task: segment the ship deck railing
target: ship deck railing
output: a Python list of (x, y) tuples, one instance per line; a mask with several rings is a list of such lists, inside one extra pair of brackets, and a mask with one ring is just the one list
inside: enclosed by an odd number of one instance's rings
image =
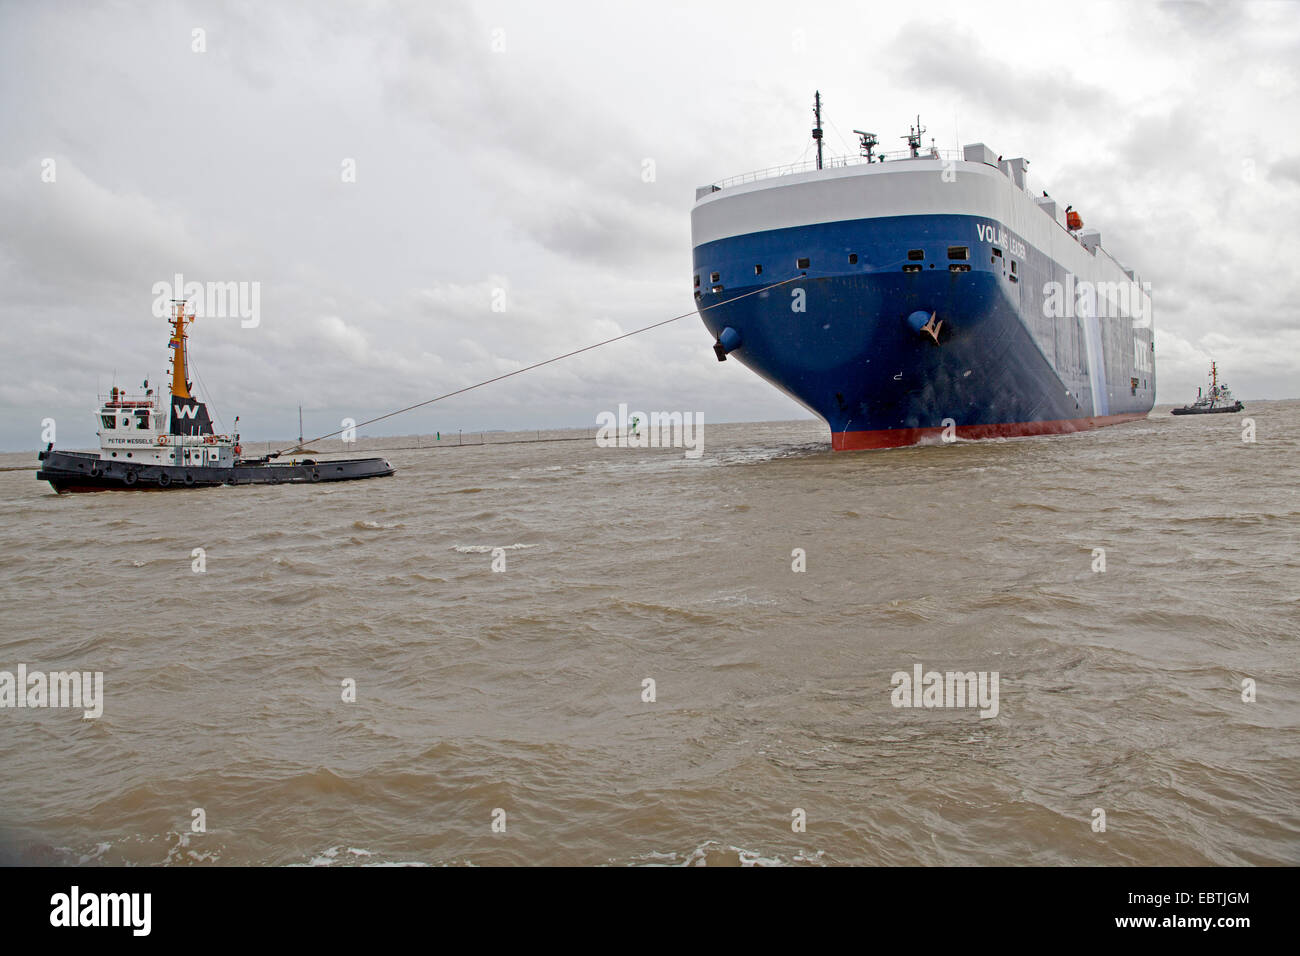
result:
[[(716, 191), (760, 180), (811, 171), (817, 168), (815, 159), (801, 162), (769, 167), (726, 178), (711, 183)], [(907, 149), (879, 154), (873, 157), (873, 162), (891, 162), (917, 160), (946, 161), (961, 161), (963, 157), (962, 150), (946, 149), (922, 149), (915, 157)], [(868, 157), (850, 155), (824, 158), (822, 169), (834, 169), (868, 163)]]

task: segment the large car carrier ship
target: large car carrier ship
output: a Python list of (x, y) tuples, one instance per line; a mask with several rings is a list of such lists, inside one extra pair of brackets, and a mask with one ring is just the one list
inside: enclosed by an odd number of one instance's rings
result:
[(1153, 406), (1156, 387), (1150, 286), (1104, 251), (1099, 231), (1085, 228), (1077, 210), (1028, 191), (1026, 158), (1004, 159), (982, 143), (964, 146), (960, 154), (923, 147), (919, 117), (902, 155), (876, 154), (877, 137), (858, 130), (862, 155), (823, 162), (819, 93), (815, 108), (816, 165), (778, 167), (699, 187), (692, 217), (695, 298), (719, 359), (733, 356), (829, 423), (835, 450), (896, 447), (938, 438), (991, 438), (1067, 432), (1144, 418)]

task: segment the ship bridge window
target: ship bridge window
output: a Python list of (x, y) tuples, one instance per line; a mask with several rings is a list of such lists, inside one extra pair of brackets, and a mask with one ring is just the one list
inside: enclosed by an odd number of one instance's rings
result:
[(121, 427), (129, 427), (129, 419), (124, 417), (121, 421)]
[(102, 415), (101, 418), (102, 424), (105, 429), (114, 429), (115, 427), (116, 419), (114, 415)]
[(966, 246), (948, 246), (947, 255), (950, 260), (967, 260), (969, 257), (969, 248)]
[(854, 254), (849, 254), (848, 261), (850, 265), (856, 265), (858, 262), (858, 256), (855, 252)]
[(797, 259), (797, 269), (806, 269), (810, 267), (810, 258), (806, 257), (801, 257)]
[(761, 264), (755, 264), (754, 269), (755, 275), (761, 275), (763, 268)]
[(711, 275), (711, 282), (716, 283), (720, 281), (720, 272), (712, 272)]
[(924, 260), (925, 256), (924, 250), (920, 249), (912, 249), (908, 251), (907, 259), (914, 261)]
[(992, 249), (991, 263), (995, 263), (997, 259), (1003, 256), (1002, 250), (994, 246)]
[(136, 430), (147, 430), (148, 426), (149, 414), (148, 410), (138, 410), (134, 413), (137, 420), (136, 425)]

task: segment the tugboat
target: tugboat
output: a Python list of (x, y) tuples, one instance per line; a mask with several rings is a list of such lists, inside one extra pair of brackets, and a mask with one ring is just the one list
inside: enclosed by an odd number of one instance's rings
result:
[(1244, 404), (1235, 398), (1226, 384), (1222, 384), (1218, 382), (1216, 364), (1212, 361), (1209, 393), (1203, 394), (1199, 386), (1197, 399), (1193, 404), (1173, 409), (1173, 415), (1232, 413), (1244, 410)]
[(391, 476), (395, 469), (383, 458), (273, 462), (279, 452), (255, 458), (243, 459), (239, 434), (215, 434), (206, 405), (192, 395), (186, 356), (187, 326), (194, 322), (194, 312), (185, 313), (185, 300), (173, 300), (170, 346), (173, 351), (169, 409), (145, 379), (142, 394), (128, 394), (126, 389), (114, 386), (98, 410), (100, 453), (55, 451), (52, 442), (37, 456), (42, 465), (35, 476), (61, 493), (121, 489), (170, 489), (222, 485), (309, 483)]

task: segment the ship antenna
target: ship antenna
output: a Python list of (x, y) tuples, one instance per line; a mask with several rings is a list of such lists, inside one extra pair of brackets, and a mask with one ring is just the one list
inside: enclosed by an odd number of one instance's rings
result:
[(920, 119), (918, 113), (916, 128), (909, 128), (909, 135), (900, 138), (906, 138), (912, 157), (914, 158), (918, 157), (922, 139), (922, 135), (927, 129), (921, 126)]
[(866, 157), (869, 164), (873, 161), (873, 149), (880, 142), (874, 133), (870, 133), (855, 129), (852, 131), (860, 137), (860, 147), (861, 155)]
[(814, 107), (815, 119), (815, 125), (812, 131), (812, 136), (816, 143), (817, 153), (816, 168), (820, 171), (823, 167), (823, 158), (822, 147), (823, 131), (821, 125), (821, 113), (820, 92), (815, 90), (815, 103)]

